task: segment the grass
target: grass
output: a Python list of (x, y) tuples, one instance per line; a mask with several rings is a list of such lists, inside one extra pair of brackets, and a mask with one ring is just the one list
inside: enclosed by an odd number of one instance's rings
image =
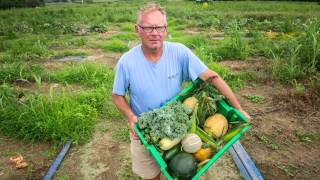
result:
[(19, 79), (28, 81), (32, 81), (35, 74), (41, 74), (42, 72), (42, 68), (38, 64), (28, 63), (17, 62), (15, 63), (5, 63), (1, 64), (0, 62), (0, 84), (7, 82), (7, 83), (11, 83)]
[(208, 62), (210, 63), (207, 63), (208, 68), (211, 69), (219, 74), (227, 83), (230, 87), (234, 90), (243, 86), (244, 84), (244, 82), (242, 78), (238, 75), (233, 74), (228, 68), (222, 66), (217, 63), (213, 62)]
[(85, 62), (86, 63), (74, 63), (68, 66), (67, 66), (63, 69), (53, 72), (49, 73), (48, 77), (46, 77), (49, 81), (54, 82), (58, 82), (66, 84), (76, 83), (75, 84), (85, 85), (89, 87), (110, 87), (112, 84), (114, 75), (113, 71), (109, 70), (103, 65), (102, 64)]
[(266, 147), (271, 149), (274, 150), (278, 150), (280, 147), (280, 145), (276, 143), (275, 142), (273, 138), (271, 138), (275, 136), (271, 136), (271, 135), (260, 132), (259, 132), (255, 129), (254, 129), (249, 132), (251, 136), (252, 136), (256, 137), (259, 141), (261, 143), (266, 146)]
[(131, 159), (127, 156), (123, 157), (120, 161), (122, 162), (120, 170), (119, 169), (116, 173), (117, 178), (120, 179), (127, 179), (136, 180), (140, 180), (141, 178), (136, 175), (132, 173), (132, 164)]
[(80, 50), (64, 50), (62, 51), (58, 51), (54, 52), (54, 53), (51, 57), (51, 58), (58, 59), (65, 57), (72, 56), (88, 56), (89, 54), (88, 52)]
[(244, 97), (254, 103), (261, 104), (265, 102), (265, 97), (257, 95), (244, 95)]
[(137, 40), (137, 38), (136, 34), (131, 32), (131, 33), (118, 34), (111, 37), (110, 39), (113, 40), (129, 41)]
[(295, 135), (299, 140), (299, 141), (304, 143), (309, 144), (313, 143), (317, 141), (318, 142), (320, 142), (320, 133), (318, 133), (304, 132), (300, 130), (296, 130), (294, 133)]
[(115, 140), (125, 142), (130, 142), (129, 139), (129, 127), (125, 126), (121, 127), (119, 127), (115, 129), (114, 130), (112, 133), (112, 138)]
[(109, 41), (102, 46), (103, 47), (101, 48), (107, 52), (120, 52), (122, 53), (129, 50), (128, 44), (126, 44), (122, 41), (118, 40), (112, 40), (110, 41)]
[(97, 114), (97, 110), (93, 107), (87, 104), (82, 104), (73, 99), (75, 98), (64, 93), (58, 95), (51, 91), (50, 96), (27, 94), (18, 91), (5, 85), (2, 85), (0, 93), (1, 100), (0, 131), (3, 133), (13, 137), (27, 139), (35, 141), (39, 140), (48, 141), (52, 141), (57, 143), (64, 142), (71, 138), (75, 144), (86, 142), (93, 132), (95, 125)]

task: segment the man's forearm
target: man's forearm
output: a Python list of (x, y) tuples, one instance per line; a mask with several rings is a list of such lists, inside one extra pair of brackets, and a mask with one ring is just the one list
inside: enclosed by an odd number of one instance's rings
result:
[(219, 77), (213, 78), (212, 78), (211, 82), (217, 89), (221, 94), (225, 96), (230, 104), (235, 108), (239, 110), (243, 109), (242, 108), (239, 103), (237, 99), (231, 89), (226, 83), (223, 79), (218, 76)]
[(235, 108), (239, 110), (242, 110), (242, 108), (239, 103), (237, 99), (231, 89), (221, 77), (216, 73), (210, 70), (205, 71), (200, 77), (203, 81), (206, 81), (213, 84), (220, 93), (225, 96), (230, 104)]
[(124, 96), (121, 96), (114, 94), (112, 96), (113, 101), (118, 109), (119, 109), (124, 116), (126, 116), (127, 119), (131, 119), (134, 116), (136, 116), (133, 112), (129, 105), (128, 104)]

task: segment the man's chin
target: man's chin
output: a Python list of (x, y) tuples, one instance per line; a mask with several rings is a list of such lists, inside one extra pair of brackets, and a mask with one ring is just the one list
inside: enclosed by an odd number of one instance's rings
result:
[(150, 44), (149, 49), (156, 50), (161, 48), (162, 47), (161, 44), (156, 44), (158, 45), (151, 45)]

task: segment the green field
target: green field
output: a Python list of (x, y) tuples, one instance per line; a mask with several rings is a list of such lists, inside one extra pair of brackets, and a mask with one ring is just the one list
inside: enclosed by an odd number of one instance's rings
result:
[[(57, 147), (71, 138), (75, 144), (84, 144), (91, 141), (98, 123), (126, 122), (111, 101), (111, 92), (114, 74), (113, 69), (118, 58), (136, 44), (138, 40), (134, 33), (134, 26), (136, 19), (136, 10), (145, 2), (141, 1), (119, 1), (93, 4), (49, 4), (45, 7), (0, 10), (0, 135), (22, 141), (53, 144)], [(271, 82), (291, 92), (287, 102), (294, 100), (305, 102), (312, 107), (319, 105), (320, 83), (320, 5), (316, 3), (296, 2), (250, 2), (246, 1), (234, 2), (211, 2), (208, 7), (189, 1), (158, 1), (167, 9), (168, 23), (168, 41), (180, 42), (188, 46), (194, 52), (212, 69), (219, 73), (235, 91), (250, 86), (258, 89), (262, 82)], [(268, 65), (262, 66), (264, 75), (245, 70), (234, 73), (233, 69), (223, 64), (226, 62), (249, 63), (261, 59)], [(319, 134), (302, 130), (296, 133), (296, 137), (306, 138), (314, 143), (319, 143)], [(114, 133), (114, 138), (123, 142), (127, 142), (128, 128), (122, 129)], [(263, 97), (253, 94), (245, 94), (247, 100), (262, 104), (267, 100)], [(287, 177), (292, 177), (292, 170), (286, 166), (278, 166)], [(271, 144), (265, 137), (252, 133), (255, 137), (267, 146)], [(315, 170), (311, 170), (311, 175), (315, 175)], [(314, 127), (319, 127), (318, 121)]]

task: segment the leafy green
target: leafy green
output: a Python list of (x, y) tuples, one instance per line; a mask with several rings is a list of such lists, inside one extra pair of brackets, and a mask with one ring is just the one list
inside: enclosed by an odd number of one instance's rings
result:
[(208, 83), (204, 83), (196, 90), (195, 95), (195, 97), (198, 99), (199, 103), (198, 111), (197, 114), (197, 118), (198, 122), (197, 123), (199, 127), (203, 127), (206, 119), (216, 113), (218, 109), (216, 102), (224, 98), (224, 96), (219, 94), (217, 90), (214, 88), (212, 84)]
[(139, 119), (138, 124), (140, 129), (144, 129), (146, 133), (150, 134), (151, 138), (155, 139), (170, 138), (168, 139), (181, 138), (186, 134), (188, 129), (191, 125), (191, 120), (188, 115), (191, 114), (191, 111), (183, 106), (180, 102), (176, 101), (171, 104), (162, 108), (155, 109), (151, 111), (142, 113)]

